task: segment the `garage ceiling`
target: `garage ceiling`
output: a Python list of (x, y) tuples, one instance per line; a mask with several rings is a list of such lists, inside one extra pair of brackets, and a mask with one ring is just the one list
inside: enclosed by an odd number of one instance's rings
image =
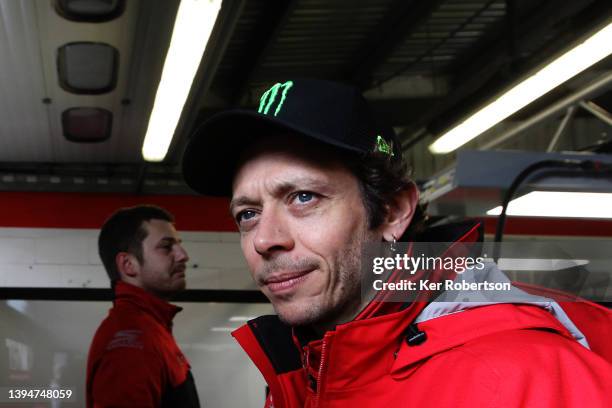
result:
[[(607, 0), (578, 0), (562, 2), (554, 0), (334, 0), (225, 0), (166, 160), (157, 164), (145, 163), (139, 153), (179, 2), (175, 0), (127, 0), (122, 14), (114, 20), (99, 23), (73, 22), (58, 15), (55, 0), (0, 1), (0, 190), (55, 191), (122, 191), (140, 193), (171, 193), (190, 192), (181, 181), (178, 165), (185, 142), (196, 124), (218, 111), (233, 106), (254, 107), (261, 90), (278, 81), (300, 77), (331, 79), (355, 84), (363, 90), (380, 117), (397, 129), (418, 178), (424, 178), (452, 162), (453, 155), (432, 157), (426, 150), (434, 135), (588, 33), (612, 20), (612, 4)], [(120, 52), (116, 89), (102, 95), (79, 95), (66, 91), (58, 84), (57, 51), (63, 44), (77, 41), (100, 42), (112, 45)], [(62, 132), (61, 113), (74, 106), (101, 107), (113, 113), (112, 137), (101, 143), (77, 143), (66, 140)], [(575, 91), (597, 77), (612, 70), (610, 57), (526, 108), (490, 132), (492, 137)], [(581, 110), (572, 131), (567, 132), (558, 146), (566, 146), (569, 139), (575, 149), (610, 137), (610, 125)], [(533, 138), (545, 139), (536, 146), (545, 146), (562, 113), (549, 120), (549, 129), (526, 132), (513, 140), (513, 148), (533, 149)], [(610, 94), (604, 87), (593, 96), (596, 103), (611, 111)]]

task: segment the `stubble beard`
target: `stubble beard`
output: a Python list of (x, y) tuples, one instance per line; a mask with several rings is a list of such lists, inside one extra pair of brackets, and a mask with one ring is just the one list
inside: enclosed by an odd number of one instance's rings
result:
[[(162, 299), (169, 299), (178, 293), (186, 289), (186, 278), (184, 278), (179, 281), (175, 281), (174, 273), (177, 273), (175, 264), (169, 270), (165, 271), (161, 274), (156, 274), (153, 279), (142, 282), (142, 288)], [(142, 263), (143, 268), (149, 268), (149, 265)]]
[(338, 277), (335, 285), (338, 289), (333, 291), (331, 297), (318, 302), (311, 302), (304, 307), (297, 317), (292, 313), (284, 314), (275, 308), (280, 320), (291, 326), (310, 326), (322, 328), (326, 330), (336, 325), (352, 320), (364, 306), (361, 296), (361, 267), (362, 245), (370, 239), (370, 235), (367, 231), (360, 234), (355, 234), (354, 240), (347, 245), (342, 253), (338, 253), (330, 273), (337, 273)]

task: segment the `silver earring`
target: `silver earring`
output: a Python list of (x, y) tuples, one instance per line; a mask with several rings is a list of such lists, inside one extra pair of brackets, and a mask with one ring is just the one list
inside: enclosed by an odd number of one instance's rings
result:
[(392, 252), (396, 252), (397, 250), (397, 241), (395, 237), (392, 234), (393, 240), (391, 244), (390, 249)]

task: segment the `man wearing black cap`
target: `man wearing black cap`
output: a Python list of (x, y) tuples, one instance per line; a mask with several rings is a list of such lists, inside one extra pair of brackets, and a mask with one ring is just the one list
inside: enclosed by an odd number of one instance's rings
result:
[[(198, 129), (186, 149), (183, 164), (184, 177), (191, 187), (203, 194), (231, 197), (230, 209), (240, 231), (241, 246), (254, 280), (273, 305), (278, 316), (262, 316), (232, 333), (264, 375), (270, 389), (266, 407), (373, 407), (424, 406), (454, 407), (473, 406), (582, 406), (585, 399), (593, 406), (604, 406), (611, 381), (611, 366), (604, 358), (588, 350), (585, 337), (555, 302), (546, 303), (548, 310), (533, 304), (495, 304), (484, 307), (454, 304), (441, 307), (425, 301), (399, 303), (383, 302), (361, 295), (362, 246), (372, 243), (406, 241), (476, 242), (482, 237), (478, 223), (466, 223), (422, 231), (417, 189), (408, 177), (404, 160), (394, 135), (375, 122), (364, 99), (355, 88), (325, 81), (297, 80), (276, 84), (263, 94), (257, 111), (233, 110), (213, 117)], [(601, 352), (610, 357), (609, 347)]]

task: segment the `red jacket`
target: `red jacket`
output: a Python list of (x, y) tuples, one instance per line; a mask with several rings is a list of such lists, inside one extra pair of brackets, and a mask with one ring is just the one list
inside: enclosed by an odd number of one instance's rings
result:
[(190, 370), (190, 365), (178, 347), (172, 335), (172, 318), (182, 309), (164, 301), (137, 287), (119, 281), (115, 288), (115, 302), (107, 318), (102, 322), (95, 335), (90, 348), (87, 369), (87, 408), (111, 407), (115, 408), (166, 407), (199, 407), (198, 397)]
[(283, 408), (310, 407), (543, 407), (609, 407), (612, 399), (612, 365), (601, 355), (611, 357), (612, 317), (610, 311), (588, 302), (572, 303), (570, 317), (589, 316), (582, 322), (573, 321), (586, 336), (594, 333), (593, 327), (605, 330), (590, 344), (592, 351), (577, 342), (569, 331), (548, 311), (535, 305), (501, 304), (476, 307), (413, 324), (427, 302), (414, 302), (404, 310), (396, 311), (397, 303), (372, 303), (354, 320), (326, 333), (322, 339), (307, 342), (294, 330), (284, 325), (274, 316), (265, 316), (254, 320), (232, 333), (261, 371), (270, 389), (266, 407)]

